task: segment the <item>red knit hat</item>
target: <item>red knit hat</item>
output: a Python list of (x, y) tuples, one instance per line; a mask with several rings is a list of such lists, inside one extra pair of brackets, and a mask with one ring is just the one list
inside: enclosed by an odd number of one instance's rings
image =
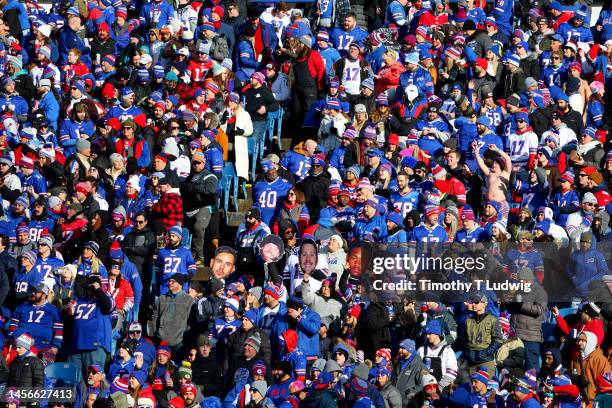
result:
[(387, 361), (387, 362), (391, 361), (391, 350), (388, 348), (382, 348), (376, 351), (376, 357), (381, 357)]
[(475, 62), (475, 66), (478, 66), (481, 67), (485, 72), (488, 68), (488, 62), (486, 59), (482, 58), (478, 58)]

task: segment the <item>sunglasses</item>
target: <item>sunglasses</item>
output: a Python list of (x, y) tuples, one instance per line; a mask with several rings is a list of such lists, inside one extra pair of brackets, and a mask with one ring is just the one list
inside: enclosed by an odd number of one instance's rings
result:
[(180, 128), (178, 126), (174, 126), (169, 128), (172, 130), (177, 130)]
[(141, 220), (143, 221), (137, 220), (134, 222), (137, 224), (143, 224), (147, 221)]
[(525, 121), (521, 119), (519, 119), (518, 118), (517, 123), (525, 123)]
[(591, 207), (596, 206), (596, 204), (592, 203), (585, 203), (585, 205)]
[(579, 177), (587, 177), (587, 174), (581, 173), (580, 172)]
[(560, 60), (561, 58), (556, 56), (551, 58), (553, 60)]
[(195, 165), (199, 165), (203, 164), (203, 162), (197, 161), (193, 161), (192, 164)]

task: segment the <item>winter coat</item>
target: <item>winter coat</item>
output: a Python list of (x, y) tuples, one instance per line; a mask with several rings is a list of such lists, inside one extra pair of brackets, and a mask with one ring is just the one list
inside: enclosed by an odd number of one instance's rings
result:
[(170, 292), (160, 296), (154, 308), (152, 317), (148, 324), (148, 333), (152, 336), (168, 341), (170, 347), (180, 345), (183, 341), (183, 334), (187, 328), (187, 323), (193, 301), (191, 297), (182, 290), (178, 294), (174, 295)]
[(325, 298), (311, 291), (310, 284), (303, 281), (301, 285), (302, 297), (305, 305), (309, 306), (313, 311), (319, 314), (321, 318), (329, 317), (333, 320), (340, 317), (342, 306), (338, 301), (332, 298)]
[(610, 371), (610, 364), (600, 348), (595, 346), (596, 338), (594, 334), (587, 332), (587, 339), (586, 350), (582, 353), (589, 354), (584, 358), (579, 357), (570, 361), (570, 372), (576, 377), (573, 381), (573, 383), (580, 386), (582, 390), (583, 400), (588, 404), (595, 398), (596, 392), (596, 378), (606, 372)]
[(11, 363), (9, 367), (9, 377), (7, 383), (7, 387), (17, 387), (21, 388), (28, 387), (42, 387), (44, 382), (44, 367), (42, 361), (29, 351), (24, 356), (15, 358)]
[(389, 315), (386, 306), (381, 302), (371, 302), (367, 308), (361, 312), (357, 326), (357, 341), (360, 347), (364, 352), (364, 357), (374, 359), (374, 354), (378, 349), (389, 346), (391, 338), (388, 325), (389, 321)]
[(251, 330), (247, 331), (240, 329), (230, 335), (226, 349), (225, 370), (229, 364), (229, 363), (233, 357), (242, 353), (243, 346), (246, 339), (251, 336), (257, 334), (261, 341), (259, 353), (264, 360), (269, 364), (271, 364), (271, 355), (272, 357), (270, 339), (266, 333), (258, 327), (254, 326)]
[(388, 382), (380, 391), (385, 403), (386, 408), (402, 408), (402, 400), (401, 395), (397, 388)]
[(427, 369), (420, 357), (415, 354), (412, 360), (402, 368), (402, 361), (399, 361), (392, 374), (392, 381), (402, 397), (402, 406), (406, 407), (415, 394), (422, 390), (421, 386), (423, 371), (427, 371)]
[(222, 373), (222, 367), (219, 365), (214, 357), (211, 356), (207, 357), (200, 357), (191, 363), (192, 376), (194, 384), (204, 386), (205, 390), (207, 396), (212, 395), (221, 396), (223, 378)]
[(330, 389), (325, 389), (321, 390), (311, 389), (308, 395), (301, 405), (305, 408), (337, 408), (338, 406), (336, 393)]
[(498, 350), (495, 357), (497, 365), (499, 369), (506, 368), (511, 369), (515, 368), (522, 369), (524, 365), (525, 353), (523, 341), (517, 337), (512, 337), (505, 341)]
[(537, 283), (533, 282), (531, 286), (531, 291), (522, 295), (522, 300), (508, 304), (508, 310), (511, 315), (511, 325), (516, 332), (517, 336), (524, 341), (543, 342), (542, 324), (547, 307), (548, 296), (544, 288)]

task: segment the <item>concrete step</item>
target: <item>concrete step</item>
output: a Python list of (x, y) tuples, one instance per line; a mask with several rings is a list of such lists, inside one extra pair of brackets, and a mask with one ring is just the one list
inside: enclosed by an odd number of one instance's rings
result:
[(253, 200), (249, 198), (245, 199), (238, 199), (238, 211), (241, 212), (245, 212), (252, 208), (253, 204)]
[(229, 210), (225, 216), (226, 225), (232, 227), (238, 227), (244, 220), (244, 216), (245, 218), (246, 211), (242, 212), (229, 212)]

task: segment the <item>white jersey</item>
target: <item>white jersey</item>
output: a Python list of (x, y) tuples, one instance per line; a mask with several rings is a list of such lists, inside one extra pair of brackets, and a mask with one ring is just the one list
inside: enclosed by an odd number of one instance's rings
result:
[(528, 162), (530, 154), (536, 154), (538, 147), (538, 136), (532, 131), (521, 134), (513, 133), (509, 135), (507, 142), (508, 143), (507, 148), (510, 157), (513, 163), (518, 164), (524, 164)]
[(345, 61), (344, 69), (342, 73), (341, 83), (344, 87), (347, 94), (352, 95), (359, 95), (361, 86), (360, 60), (351, 61), (347, 58)]

